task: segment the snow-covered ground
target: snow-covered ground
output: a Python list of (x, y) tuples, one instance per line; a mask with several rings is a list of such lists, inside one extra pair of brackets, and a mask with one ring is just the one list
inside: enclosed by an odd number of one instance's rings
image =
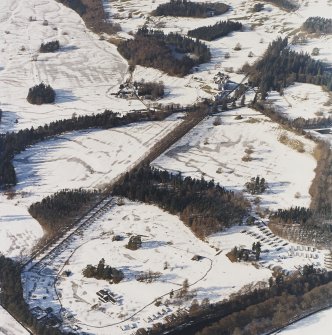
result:
[(182, 121), (177, 114), (170, 117), (163, 121), (138, 123), (123, 127), (114, 128), (107, 130), (92, 130), (68, 133), (46, 141), (31, 147), (15, 157), (14, 162), (18, 180), (17, 186), (13, 188), (11, 193), (0, 195), (0, 227), (1, 237), (0, 252), (10, 257), (16, 257), (30, 251), (36, 240), (42, 236), (42, 230), (37, 222), (29, 215), (27, 208), (34, 202), (39, 201), (43, 198), (64, 188), (101, 188), (126, 171), (146, 155), (156, 142), (169, 132)]
[(325, 117), (330, 117), (332, 114), (332, 93), (326, 91), (321, 87), (316, 85), (299, 83), (295, 83), (295, 84), (285, 89), (283, 96), (276, 92), (271, 92), (268, 97), (268, 99), (279, 112), (291, 119), (295, 119), (300, 117), (306, 119)]
[[(179, 80), (161, 73), (160, 78), (171, 92), (169, 99), (173, 102), (193, 102), (197, 98), (202, 98), (208, 95), (212, 96), (214, 87), (213, 77), (218, 71), (230, 72), (233, 80), (240, 81), (244, 75), (235, 73), (247, 62), (251, 64), (262, 56), (269, 43), (279, 36), (285, 37), (290, 35), (289, 42), (293, 42), (293, 37), (297, 34), (304, 35), (299, 29), (305, 20), (311, 16), (320, 16), (330, 18), (331, 2), (327, 0), (323, 0), (312, 2), (301, 0), (297, 1), (299, 8), (296, 12), (287, 13), (281, 9), (271, 4), (264, 4), (264, 10), (257, 13), (252, 12), (253, 2), (248, 0), (222, 1), (231, 6), (231, 10), (220, 16), (205, 18), (155, 17), (150, 14), (159, 4), (168, 2), (168, 0), (157, 0), (152, 2), (148, 0), (137, 1), (131, 0), (124, 2), (120, 0), (112, 0), (106, 9), (110, 14), (115, 22), (120, 23), (124, 32), (119, 34), (123, 37), (128, 38), (130, 33), (145, 25), (153, 29), (160, 29), (166, 32), (177, 32), (186, 35), (189, 30), (202, 26), (212, 25), (221, 20), (237, 20), (245, 26), (242, 32), (233, 32), (228, 36), (206, 43), (211, 49), (212, 59), (210, 63), (200, 65), (197, 71)], [(332, 35), (325, 35), (319, 38), (312, 36), (305, 36), (305, 41), (291, 46), (298, 51), (305, 51), (310, 53), (314, 47), (320, 48), (320, 53), (316, 58), (332, 64)], [(141, 68), (134, 74), (139, 78), (155, 77), (155, 71), (147, 68)], [(183, 87), (188, 95), (183, 95), (183, 89), (178, 90), (178, 83), (184, 83)], [(238, 42), (242, 49), (237, 51), (233, 49)], [(229, 58), (225, 58), (225, 53), (229, 53)], [(212, 0), (208, 2), (218, 2), (218, 0)], [(193, 0), (200, 3), (202, 0)], [(248, 58), (249, 53), (254, 55)]]
[(29, 333), (19, 324), (18, 324), (16, 320), (12, 318), (12, 316), (0, 306), (0, 335), (28, 335)]
[[(175, 294), (185, 279), (189, 279), (190, 289), (200, 302), (205, 298), (215, 302), (223, 299), (247, 285), (267, 280), (276, 266), (292, 271), (305, 264), (323, 263), (324, 254), (317, 250), (312, 249), (296, 254), (291, 251), (300, 248), (272, 235), (264, 225), (249, 227), (243, 226), (235, 227), (223, 233), (214, 235), (206, 242), (197, 239), (190, 230), (175, 216), (169, 214), (154, 206), (132, 202), (125, 200), (125, 204), (120, 206), (114, 203), (110, 210), (81, 232), (70, 238), (70, 247), (62, 246), (60, 251), (52, 254), (38, 265), (23, 274), (26, 299), (32, 308), (39, 306), (44, 310), (50, 306), (57, 316), (60, 308), (59, 299), (63, 308), (62, 313), (65, 323), (72, 326), (76, 324), (86, 331), (97, 334), (131, 334), (131, 327), (142, 327), (163, 321), (164, 317), (180, 308), (187, 308), (192, 301), (177, 302), (168, 295), (173, 289)], [(83, 278), (82, 271), (88, 264), (97, 265), (101, 258), (105, 258), (105, 263), (123, 271), (126, 277), (118, 284), (109, 284), (108, 281)], [(263, 248), (261, 260), (256, 267), (250, 263), (231, 263), (225, 254), (236, 245), (250, 248), (254, 241), (261, 241)], [(137, 282), (136, 275), (150, 270), (161, 273), (160, 277), (151, 283)], [(117, 302), (114, 304), (101, 302), (95, 293), (103, 288), (111, 291)], [(133, 251), (126, 248), (130, 235), (142, 235), (142, 248)], [(162, 303), (159, 307), (154, 304), (154, 300), (160, 296)], [(119, 235), (124, 239), (120, 241), (112, 241), (113, 235)], [(191, 260), (195, 254), (204, 257), (199, 261)], [(316, 255), (311, 257), (304, 254)], [(170, 303), (167, 308), (167, 299)], [(55, 283), (56, 293), (53, 288)]]
[(312, 315), (296, 323), (277, 333), (277, 334), (282, 335), (310, 335), (314, 334), (325, 335), (331, 335), (331, 325), (332, 309), (329, 309)]
[[(102, 112), (106, 109), (112, 109), (119, 112), (126, 112), (134, 108), (142, 108), (142, 103), (115, 98), (109, 93), (113, 88), (118, 87), (123, 80), (127, 73), (127, 63), (118, 53), (115, 46), (105, 41), (101, 41), (97, 35), (91, 33), (85, 26), (78, 14), (64, 6), (54, 0), (8, 0), (0, 2), (0, 108), (4, 111), (0, 127), (0, 132), (25, 128), (42, 125), (58, 119), (69, 118), (74, 114), (81, 115)], [(54, 104), (38, 106), (29, 104), (26, 100), (29, 88), (42, 81), (51, 85), (56, 91), (56, 100)], [(54, 40), (59, 40), (61, 47), (57, 53), (38, 53), (41, 43)], [(37, 60), (33, 61), (35, 55)]]
[[(315, 143), (283, 129), (258, 112), (248, 108), (243, 108), (238, 110), (220, 113), (221, 125), (214, 126), (215, 116), (206, 119), (193, 129), (167, 151), (153, 162), (155, 166), (172, 171), (181, 171), (184, 176), (189, 175), (196, 178), (202, 178), (213, 179), (228, 188), (240, 191), (244, 189), (244, 185), (253, 177), (259, 176), (265, 178), (268, 184), (268, 191), (259, 196), (261, 200), (260, 205), (274, 210), (280, 208), (288, 208), (292, 206), (308, 206), (310, 202), (309, 188), (314, 177), (314, 170), (316, 166), (316, 161), (312, 155)], [(303, 144), (303, 153), (285, 144), (280, 142), (281, 136), (293, 143)], [(235, 118), (239, 115), (243, 116), (239, 121)], [(249, 155), (249, 160), (243, 160)]]

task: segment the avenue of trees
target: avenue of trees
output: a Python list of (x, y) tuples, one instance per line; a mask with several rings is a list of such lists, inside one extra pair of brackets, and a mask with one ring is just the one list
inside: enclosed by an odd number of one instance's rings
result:
[[(119, 44), (118, 50), (122, 56), (128, 60), (131, 65), (140, 65), (155, 68), (165, 72), (170, 75), (179, 76), (183, 76), (189, 73), (193, 67), (210, 60), (211, 56), (209, 48), (198, 40), (193, 40), (175, 33), (164, 34), (164, 32), (157, 30), (150, 30), (146, 28), (139, 28), (133, 39), (126, 40)], [(193, 55), (188, 56), (187, 54)]]
[(169, 16), (192, 17), (205, 17), (223, 14), (228, 11), (230, 7), (223, 3), (208, 3), (192, 2), (188, 0), (170, 0), (170, 2), (164, 4), (160, 4), (152, 14), (156, 16)]
[(213, 25), (200, 27), (195, 29), (191, 30), (188, 31), (188, 36), (195, 38), (201, 39), (205, 40), (210, 41), (226, 36), (230, 33), (234, 31), (238, 31), (242, 30), (242, 23), (228, 20), (229, 21), (220, 21)]
[(149, 166), (143, 166), (132, 173), (125, 176), (123, 183), (115, 186), (113, 194), (131, 199), (155, 204), (173, 214), (179, 215), (181, 220), (199, 237), (202, 238), (241, 222), (249, 207), (249, 203), (242, 195), (229, 191), (212, 181), (193, 179), (189, 177), (184, 178), (180, 175), (174, 175), (166, 171), (156, 169)]

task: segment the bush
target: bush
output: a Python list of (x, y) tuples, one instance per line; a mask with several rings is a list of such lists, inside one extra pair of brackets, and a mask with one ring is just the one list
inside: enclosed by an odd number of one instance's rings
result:
[(59, 50), (60, 46), (60, 44), (58, 40), (56, 40), (54, 41), (48, 42), (44, 44), (43, 42), (41, 45), (39, 51), (43, 53), (55, 52), (55, 51)]
[(263, 10), (264, 8), (264, 4), (260, 3), (258, 3), (254, 5), (252, 9), (253, 12), (259, 12)]
[(40, 84), (35, 86), (29, 89), (29, 94), (28, 92), (27, 100), (29, 103), (38, 105), (52, 103), (55, 101), (55, 92), (51, 86), (43, 83)]

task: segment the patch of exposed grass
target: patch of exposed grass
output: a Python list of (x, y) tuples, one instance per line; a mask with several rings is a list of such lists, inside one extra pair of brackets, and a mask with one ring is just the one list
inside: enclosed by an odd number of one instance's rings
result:
[(304, 145), (304, 143), (297, 139), (293, 139), (288, 136), (286, 132), (284, 132), (278, 137), (278, 141), (283, 144), (301, 153), (305, 152)]

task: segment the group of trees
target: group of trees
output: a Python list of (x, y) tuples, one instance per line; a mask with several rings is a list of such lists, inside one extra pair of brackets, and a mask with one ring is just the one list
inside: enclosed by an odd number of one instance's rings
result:
[(30, 104), (34, 104), (38, 105), (45, 104), (54, 103), (56, 94), (52, 87), (43, 83), (38, 84), (40, 85), (36, 85), (29, 89), (27, 100)]
[(280, 209), (277, 211), (271, 214), (270, 219), (273, 223), (274, 222), (285, 224), (306, 224), (307, 221), (312, 218), (313, 214), (312, 210), (308, 208), (296, 206), (297, 207), (292, 207), (289, 209)]
[(100, 199), (100, 194), (98, 191), (79, 189), (66, 189), (55, 193), (55, 194), (45, 197), (42, 201), (34, 203), (29, 207), (29, 214), (38, 221), (46, 232), (51, 236), (59, 233), (71, 226), (77, 218), (78, 213), (81, 213), (89, 208)]
[(310, 17), (303, 23), (302, 27), (304, 30), (310, 33), (328, 34), (332, 34), (332, 19), (322, 18), (324, 17)]
[(162, 274), (160, 272), (156, 272), (149, 270), (145, 272), (143, 272), (141, 273), (136, 276), (136, 280), (142, 282), (151, 283), (155, 281), (159, 278), (160, 278)]
[(154, 100), (158, 98), (163, 97), (164, 95), (165, 86), (164, 86), (163, 82), (149, 82), (141, 81), (139, 82), (134, 82), (134, 86), (137, 91), (138, 96), (150, 97), (150, 98)]
[(257, 261), (259, 260), (261, 252), (261, 244), (258, 240), (258, 242), (254, 242), (250, 251), (250, 249), (246, 249), (242, 247), (234, 247), (227, 255), (227, 256), (232, 262), (243, 261), (252, 261), (252, 256), (254, 256)]
[(120, 270), (105, 264), (105, 261), (103, 257), (99, 262), (97, 266), (89, 265), (88, 264), (84, 270), (83, 268), (83, 275), (88, 278), (91, 278), (107, 280), (112, 280), (113, 283), (119, 283), (124, 277), (124, 273)]
[(56, 41), (51, 41), (46, 43), (42, 43), (39, 50), (42, 53), (47, 53), (54, 52), (60, 49), (60, 44), (58, 40), (54, 40)]
[(160, 4), (153, 13), (153, 15), (158, 16), (169, 16), (192, 17), (205, 17), (223, 14), (228, 11), (230, 7), (223, 3), (207, 3), (193, 2), (186, 0), (170, 0), (170, 2), (164, 4)]
[(254, 195), (256, 194), (260, 194), (264, 193), (267, 187), (267, 184), (264, 178), (258, 176), (256, 177), (252, 177), (250, 181), (245, 184), (246, 188), (246, 189), (249, 193)]
[(234, 31), (238, 31), (242, 30), (243, 25), (239, 22), (229, 20), (227, 21), (220, 21), (213, 25), (200, 27), (195, 29), (191, 30), (188, 31), (188, 36), (205, 40), (210, 41), (214, 40), (218, 38), (223, 37)]
[(175, 33), (164, 34), (164, 32), (157, 30), (150, 30), (146, 28), (142, 28), (138, 30), (133, 39), (126, 40), (119, 44), (118, 50), (122, 56), (128, 60), (130, 64), (156, 68), (162, 70), (170, 75), (183, 76), (189, 73), (193, 67), (210, 60), (211, 56), (209, 48), (204, 44), (197, 40), (193, 40)]
[(295, 82), (310, 83), (318, 85), (323, 85), (327, 87), (327, 89), (332, 90), (332, 75), (324, 63), (314, 60), (309, 54), (293, 52), (288, 46), (288, 40), (286, 39), (279, 38), (271, 43), (261, 59), (251, 66), (245, 65), (243, 69), (249, 76), (249, 82), (254, 86), (258, 86), (263, 99), (264, 99), (269, 91), (272, 90), (282, 91), (283, 88)]
[(155, 112), (156, 111), (140, 112), (134, 112), (121, 116), (117, 113), (107, 110), (102, 113), (75, 117), (74, 115), (71, 119), (58, 120), (37, 128), (33, 128), (21, 130), (15, 133), (0, 134), (0, 185), (5, 187), (16, 184), (16, 175), (12, 160), (15, 154), (19, 153), (24, 150), (29, 146), (53, 136), (61, 134), (65, 132), (93, 128), (99, 128), (108, 129), (113, 127), (125, 125), (136, 122), (162, 120), (173, 113), (173, 109), (171, 108), (165, 111)]
[(130, 174), (126, 175), (122, 184), (116, 185), (114, 189), (114, 195), (127, 197), (132, 200), (136, 200), (155, 204), (168, 211), (173, 214), (177, 214), (186, 225), (190, 227), (197, 236), (201, 238), (241, 222), (249, 207), (249, 203), (242, 195), (229, 191), (212, 181), (193, 179), (190, 177), (183, 178), (181, 174), (175, 175), (168, 172), (147, 166), (143, 166)]

